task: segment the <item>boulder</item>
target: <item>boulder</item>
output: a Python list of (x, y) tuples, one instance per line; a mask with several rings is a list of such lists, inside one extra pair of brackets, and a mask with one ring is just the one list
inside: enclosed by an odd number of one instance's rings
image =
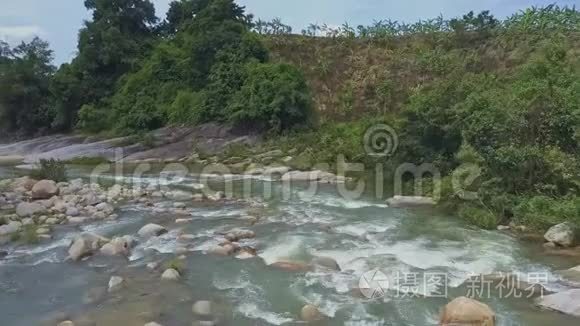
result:
[(50, 180), (41, 180), (35, 184), (32, 188), (32, 199), (48, 199), (59, 194), (59, 189), (54, 181)]
[(65, 213), (67, 216), (76, 217), (80, 215), (78, 208), (74, 207), (68, 207), (65, 212)]
[(229, 241), (233, 242), (237, 242), (240, 241), (238, 240), (255, 238), (256, 236), (255, 232), (250, 230), (239, 229), (235, 229), (230, 231), (226, 233), (225, 238)]
[(281, 261), (272, 264), (269, 266), (279, 269), (292, 272), (306, 272), (311, 270), (310, 266), (308, 264), (300, 262)]
[(28, 217), (40, 214), (43, 214), (47, 212), (47, 209), (42, 205), (38, 203), (34, 203), (21, 202), (16, 208), (16, 214), (21, 217)]
[(236, 248), (231, 244), (225, 244), (221, 246), (216, 246), (208, 250), (208, 253), (221, 256), (227, 256), (231, 255), (235, 252)]
[(1, 225), (0, 228), (0, 236), (4, 236), (16, 233), (20, 230), (21, 224), (17, 222), (13, 221), (5, 225)]
[(155, 322), (150, 322), (144, 325), (145, 326), (162, 326), (162, 325)]
[(580, 264), (579, 266), (558, 272), (562, 277), (562, 282), (570, 286), (576, 287), (580, 287)]
[(96, 205), (95, 208), (99, 211), (104, 213), (108, 215), (112, 214), (114, 211), (114, 207), (111, 205), (107, 203), (103, 202)]
[(11, 185), (11, 188), (15, 190), (20, 188), (26, 191), (31, 191), (34, 186), (37, 182), (37, 180), (32, 179), (28, 177), (24, 177), (20, 178), (14, 179)]
[(122, 255), (127, 256), (130, 254), (130, 250), (134, 244), (134, 240), (129, 236), (124, 236), (126, 237), (114, 238), (110, 242), (106, 244), (101, 247), (100, 251), (103, 255), (110, 256)]
[(574, 228), (568, 223), (561, 223), (550, 228), (544, 235), (545, 241), (552, 242), (560, 246), (565, 247), (571, 247), (574, 243)]
[(305, 305), (301, 310), (300, 316), (303, 321), (310, 322), (318, 321), (324, 319), (324, 316), (319, 310), (316, 306), (310, 305)]
[(108, 284), (108, 290), (109, 294), (111, 292), (117, 291), (122, 288), (124, 281), (125, 280), (121, 277), (117, 276), (112, 276)]
[(574, 289), (542, 297), (538, 299), (537, 304), (541, 307), (551, 310), (574, 316), (576, 317), (580, 317), (580, 289)]
[(433, 206), (437, 204), (434, 199), (430, 197), (414, 196), (394, 196), (394, 197), (387, 199), (387, 203), (390, 207), (397, 208), (417, 207), (428, 206)]
[(179, 280), (180, 276), (179, 272), (177, 270), (173, 269), (168, 269), (164, 271), (161, 277), (162, 280), (166, 280), (171, 281)]
[(495, 314), (490, 307), (483, 303), (466, 297), (460, 297), (455, 299), (446, 305), (441, 313), (440, 324), (442, 326), (470, 325), (477, 326), (495, 326)]
[(324, 267), (324, 268), (336, 271), (341, 271), (341, 269), (339, 265), (336, 261), (335, 259), (328, 257), (314, 257), (312, 261), (312, 264), (316, 266)]
[(168, 232), (167, 229), (159, 225), (155, 224), (148, 224), (144, 226), (138, 231), (138, 236), (145, 238), (149, 238), (155, 236), (159, 236)]
[(192, 311), (195, 315), (207, 317), (207, 316), (211, 316), (213, 313), (213, 305), (211, 301), (210, 301), (203, 300), (195, 302), (192, 306)]
[(75, 324), (71, 321), (62, 321), (64, 322), (60, 322), (57, 326), (75, 326)]
[(95, 251), (99, 250), (100, 247), (109, 242), (109, 240), (103, 237), (94, 234), (88, 233), (84, 233), (75, 238), (69, 248), (69, 259), (74, 261), (78, 261), (85, 257), (92, 255)]
[(335, 175), (335, 174), (329, 172), (318, 170), (311, 171), (293, 171), (285, 173), (282, 177), (283, 181), (311, 182), (328, 183), (342, 183), (346, 181), (345, 177)]

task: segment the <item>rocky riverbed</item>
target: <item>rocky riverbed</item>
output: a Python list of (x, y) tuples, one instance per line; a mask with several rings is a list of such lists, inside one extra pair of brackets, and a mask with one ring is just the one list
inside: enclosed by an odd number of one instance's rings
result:
[[(51, 137), (0, 146), (0, 261), (0, 298), (4, 311), (2, 325), (18, 326), (41, 325), (153, 326), (158, 325), (290, 325), (305, 322), (320, 325), (450, 325), (475, 320), (481, 325), (577, 325), (580, 319), (580, 252), (572, 225), (556, 225), (544, 235), (537, 234), (520, 225), (503, 225), (493, 232), (480, 230), (437, 211), (431, 198), (397, 196), (385, 202), (367, 194), (353, 199), (344, 197), (336, 185), (351, 187), (349, 179), (303, 164), (300, 153), (268, 150), (248, 158), (225, 156), (218, 153), (231, 144), (260, 141), (252, 136), (240, 136), (211, 124), (199, 130), (171, 129), (156, 131), (155, 144), (147, 148), (123, 139), (101, 141), (78, 136)], [(117, 163), (99, 173), (99, 178), (91, 182), (96, 167), (69, 167), (70, 181), (64, 182), (17, 177), (24, 172), (13, 165), (52, 158), (102, 157)], [(150, 164), (165, 162), (187, 162), (199, 166), (195, 170), (183, 165), (151, 168)], [(191, 154), (193, 137), (210, 155)], [(218, 171), (200, 168), (217, 162)], [(137, 165), (122, 166), (129, 163), (146, 163), (146, 170)], [(415, 281), (401, 285), (408, 278)]]

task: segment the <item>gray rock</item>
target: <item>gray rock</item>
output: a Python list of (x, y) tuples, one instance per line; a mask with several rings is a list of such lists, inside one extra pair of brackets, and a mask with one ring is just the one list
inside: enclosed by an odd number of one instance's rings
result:
[(318, 308), (312, 305), (305, 305), (301, 310), (300, 316), (303, 321), (310, 322), (318, 321), (319, 320), (324, 319), (324, 315), (320, 312)]
[(99, 211), (103, 212), (108, 215), (113, 213), (114, 211), (114, 207), (111, 205), (107, 203), (103, 202), (96, 205), (95, 208)]
[(542, 297), (538, 299), (537, 304), (541, 307), (577, 317), (580, 317), (580, 289), (574, 289)]
[(69, 249), (69, 259), (74, 261), (78, 261), (85, 257), (92, 255), (95, 251), (99, 250), (100, 247), (109, 242), (109, 240), (103, 237), (93, 234), (88, 233), (84, 233), (75, 238), (72, 243)]
[(10, 224), (0, 226), (0, 236), (10, 235), (19, 231), (21, 226), (21, 223), (13, 221), (9, 223)]
[(125, 280), (121, 277), (116, 276), (112, 276), (108, 284), (108, 292), (112, 292), (120, 290), (122, 288), (124, 281)]
[(137, 232), (140, 237), (147, 238), (155, 236), (158, 236), (168, 232), (167, 229), (159, 225), (155, 224), (148, 224), (144, 226)]
[(205, 316), (203, 317), (211, 316), (213, 313), (213, 305), (211, 301), (202, 300), (194, 303), (192, 307), (192, 312), (197, 315), (200, 316)]
[(180, 276), (179, 272), (177, 270), (173, 269), (168, 269), (164, 271), (161, 277), (162, 280), (172, 281), (179, 280)]
[(80, 215), (78, 208), (74, 207), (68, 207), (65, 212), (65, 213), (67, 216), (76, 217)]
[(230, 231), (225, 235), (225, 238), (229, 241), (233, 242), (237, 242), (240, 241), (238, 240), (255, 238), (256, 236), (255, 232), (250, 230), (239, 229), (235, 229)]
[(48, 199), (59, 194), (59, 189), (54, 181), (50, 180), (41, 180), (35, 184), (32, 188), (32, 199)]
[(556, 225), (551, 228), (545, 233), (544, 237), (548, 242), (552, 242), (558, 245), (565, 247), (571, 247), (574, 243), (574, 228), (568, 223), (562, 223), (557, 225)]
[(341, 271), (341, 269), (339, 265), (336, 261), (335, 259), (328, 257), (314, 257), (312, 261), (312, 263), (316, 266), (320, 266), (328, 269), (337, 271)]
[(19, 204), (18, 205), (16, 209), (16, 214), (21, 217), (31, 217), (31, 216), (43, 214), (47, 212), (47, 209), (42, 205), (38, 203), (31, 203), (23, 202)]
[(387, 200), (387, 204), (391, 207), (396, 208), (414, 207), (429, 206), (433, 206), (437, 204), (434, 199), (430, 197), (412, 196), (395, 196)]
[(570, 286), (576, 287), (580, 287), (580, 265), (575, 267), (567, 270), (557, 272), (562, 276), (562, 282)]

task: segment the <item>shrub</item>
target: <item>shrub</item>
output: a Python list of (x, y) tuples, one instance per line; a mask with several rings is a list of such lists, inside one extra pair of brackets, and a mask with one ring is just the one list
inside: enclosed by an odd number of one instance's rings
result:
[(482, 228), (491, 230), (496, 228), (498, 224), (498, 220), (495, 214), (487, 209), (483, 208), (470, 204), (464, 204), (459, 207), (458, 215), (463, 219), (473, 224)]
[(307, 123), (312, 115), (312, 106), (309, 89), (302, 73), (295, 67), (285, 64), (253, 64), (246, 65), (247, 77), (241, 89), (234, 97), (228, 106), (229, 116), (229, 121), (238, 126), (242, 126), (275, 132), (279, 132)]
[(524, 198), (515, 208), (514, 213), (517, 221), (530, 226), (543, 230), (547, 229), (552, 226), (564, 222), (570, 222), (576, 225), (580, 226), (580, 199), (571, 197), (571, 198), (556, 199), (545, 196), (533, 196), (535, 197)]
[(51, 180), (57, 182), (64, 182), (67, 180), (66, 169), (65, 163), (61, 161), (53, 159), (41, 159), (36, 169), (31, 170), (29, 176), (34, 179), (41, 180)]

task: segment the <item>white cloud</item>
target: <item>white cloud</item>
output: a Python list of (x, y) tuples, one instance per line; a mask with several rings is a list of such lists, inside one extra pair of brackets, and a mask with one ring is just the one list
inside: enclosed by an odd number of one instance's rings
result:
[(46, 35), (45, 31), (41, 27), (34, 25), (22, 26), (0, 26), (0, 40), (13, 44), (29, 40), (36, 36), (42, 37)]

